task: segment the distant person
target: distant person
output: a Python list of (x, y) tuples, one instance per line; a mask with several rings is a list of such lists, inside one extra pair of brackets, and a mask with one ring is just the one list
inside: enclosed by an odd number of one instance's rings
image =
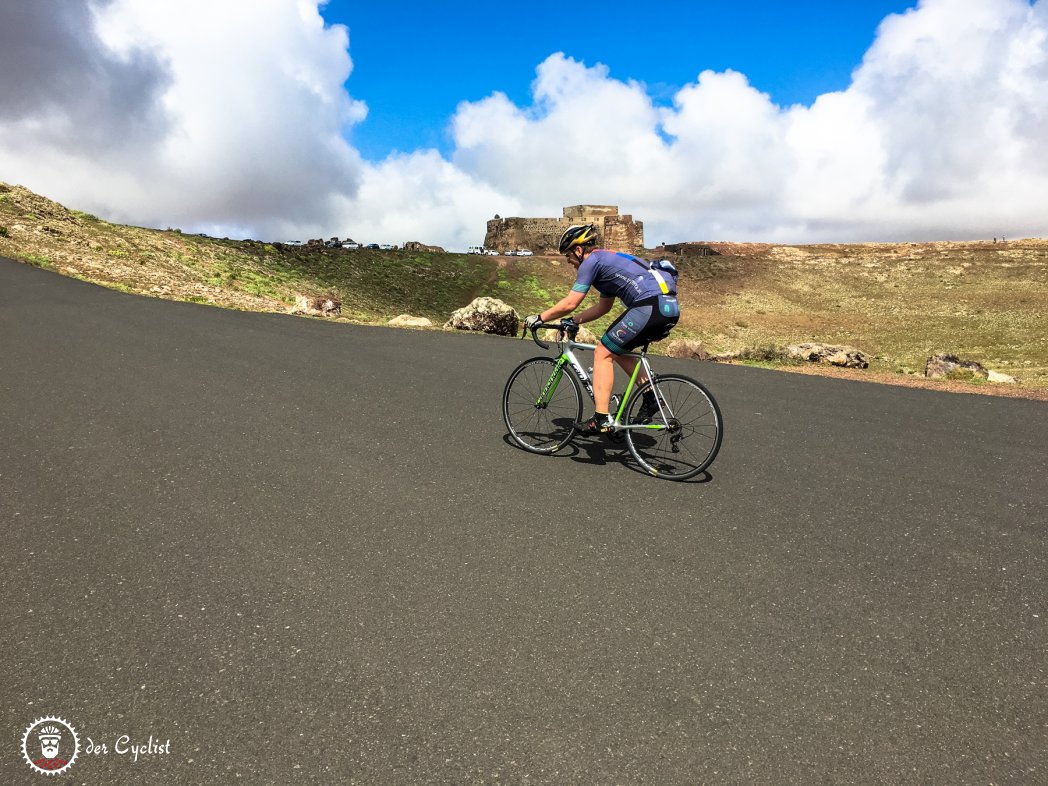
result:
[[(526, 327), (559, 319), (571, 313), (581, 304), (591, 287), (596, 287), (600, 300), (573, 318), (577, 324), (589, 323), (610, 311), (617, 297), (627, 308), (606, 330), (595, 350), (592, 376), (595, 410), (592, 419), (576, 425), (584, 435), (608, 434), (612, 429), (609, 405), (616, 362), (628, 374), (632, 374), (638, 360), (629, 351), (650, 342), (666, 338), (679, 319), (680, 313), (677, 297), (677, 271), (668, 261), (660, 260), (652, 263), (632, 255), (596, 248), (597, 230), (593, 224), (569, 226), (560, 240), (559, 251), (577, 271), (576, 281), (569, 293), (555, 305), (539, 314), (529, 316), (523, 321)], [(642, 423), (649, 422), (659, 408), (653, 392), (648, 390), (636, 421)], [(648, 381), (639, 377), (637, 383)]]

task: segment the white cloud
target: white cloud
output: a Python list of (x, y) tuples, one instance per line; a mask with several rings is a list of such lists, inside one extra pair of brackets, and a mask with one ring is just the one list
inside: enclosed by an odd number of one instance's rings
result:
[(346, 235), (381, 242), (422, 241), (459, 249), (478, 242), (491, 215), (559, 215), (560, 206), (585, 202), (614, 203), (646, 222), (648, 240), (729, 239), (797, 242), (1019, 236), (1048, 231), (1048, 0), (925, 0), (906, 14), (887, 17), (847, 89), (821, 96), (809, 106), (780, 107), (737, 72), (705, 72), (678, 90), (670, 107), (656, 106), (644, 84), (612, 78), (607, 68), (555, 54), (538, 66), (530, 106), (517, 106), (501, 93), (461, 105), (449, 122), (455, 146), (447, 159), (428, 149), (366, 163), (346, 140), (349, 127), (366, 120), (366, 108), (343, 88), (351, 69), (346, 29), (324, 25), (315, 0), (186, 0), (177, 4), (130, 0), (68, 0), (59, 4), (11, 3), (0, 6), (0, 65), (6, 99), (0, 106), (0, 179), (19, 182), (66, 203), (122, 221), (270, 238)]
[(305, 228), (317, 231), (338, 218), (332, 213), (339, 196), (355, 192), (364, 166), (342, 131), (365, 117), (366, 109), (342, 89), (351, 69), (345, 27), (325, 27), (314, 2), (182, 0), (178, 3), (70, 0), (57, 4), (4, 4), (0, 29), (0, 53), (17, 41), (26, 52), (58, 52), (41, 91), (34, 74), (4, 66), (4, 81), (30, 96), (0, 116), (0, 177), (22, 183), (49, 196), (116, 220), (159, 226), (241, 228), (251, 234), (265, 230), (279, 236)]
[(343, 237), (349, 235), (360, 242), (385, 241), (396, 243), (411, 241), (442, 245), (450, 250), (463, 250), (482, 241), (486, 220), (493, 217), (495, 204), (508, 215), (523, 215), (524, 203), (473, 178), (444, 159), (435, 150), (395, 155), (379, 164), (366, 167), (360, 188), (355, 197), (345, 199), (340, 206), (347, 231), (334, 233)]
[[(623, 204), (634, 203), (659, 177), (653, 167), (662, 165), (664, 144), (657, 131), (658, 114), (640, 85), (610, 79), (603, 65), (588, 69), (558, 53), (540, 64), (533, 88), (535, 105), (521, 110), (499, 93), (478, 103), (461, 105), (452, 122), (456, 149), (452, 158), (456, 166), (499, 192), (519, 198), (529, 210), (545, 211), (530, 215), (559, 215), (561, 205), (605, 201), (607, 194), (630, 190), (634, 197)], [(577, 177), (582, 172), (601, 172), (600, 180)], [(501, 205), (495, 206), (505, 216), (508, 211)]]

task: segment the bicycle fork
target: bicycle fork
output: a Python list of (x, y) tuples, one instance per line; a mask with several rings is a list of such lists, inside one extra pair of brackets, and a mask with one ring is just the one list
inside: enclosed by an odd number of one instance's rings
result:
[(535, 403), (536, 409), (543, 409), (547, 407), (552, 396), (556, 389), (562, 375), (563, 366), (563, 362), (558, 362), (554, 370)]
[[(563, 375), (565, 367), (569, 365), (571, 361), (567, 354), (562, 354), (556, 363), (554, 370), (535, 403), (536, 409), (543, 409), (547, 407)], [(572, 364), (573, 369), (592, 399), (592, 388), (591, 383), (579, 366)]]

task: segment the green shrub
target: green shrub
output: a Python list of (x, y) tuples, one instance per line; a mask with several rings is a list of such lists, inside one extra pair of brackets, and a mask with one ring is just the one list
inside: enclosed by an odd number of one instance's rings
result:
[(979, 384), (986, 382), (987, 378), (976, 371), (972, 369), (961, 367), (950, 369), (944, 376), (945, 380), (958, 381)]
[(37, 267), (46, 268), (51, 268), (52, 262), (49, 257), (40, 255), (26, 255), (22, 258), (29, 264)]
[(792, 361), (784, 347), (772, 344), (771, 345), (747, 347), (740, 352), (738, 356), (740, 360), (748, 361), (769, 362), (779, 362)]
[(0, 226), (0, 237), (8, 237), (8, 229), (4, 226)]

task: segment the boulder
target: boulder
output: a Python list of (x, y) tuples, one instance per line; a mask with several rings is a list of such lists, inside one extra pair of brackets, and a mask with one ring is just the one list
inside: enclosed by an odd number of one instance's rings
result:
[(296, 304), (291, 313), (302, 313), (306, 314), (330, 317), (339, 316), (341, 312), (341, 302), (333, 298), (325, 296), (317, 297), (305, 295), (296, 295)]
[(475, 298), (467, 307), (456, 310), (444, 325), (444, 329), (453, 329), (475, 331), (509, 336), (516, 335), (519, 328), (519, 317), (514, 309), (498, 299), (487, 297)]
[(397, 327), (404, 327), (421, 328), (432, 327), (432, 322), (428, 318), (416, 317), (406, 314), (402, 314), (388, 321), (387, 325)]
[(970, 378), (988, 379), (988, 371), (978, 362), (960, 359), (957, 355), (946, 353), (941, 353), (933, 356), (926, 361), (924, 376), (932, 379), (948, 377), (959, 379)]
[(1001, 384), (1018, 384), (1017, 380), (1012, 376), (992, 370), (988, 370), (988, 381), (992, 383)]
[(693, 359), (703, 361), (711, 360), (708, 352), (701, 341), (688, 339), (677, 339), (669, 343), (666, 350), (667, 355), (673, 357)]
[(868, 368), (869, 364), (868, 356), (862, 351), (850, 346), (834, 346), (817, 343), (803, 343), (787, 346), (786, 351), (789, 358), (849, 368)]

